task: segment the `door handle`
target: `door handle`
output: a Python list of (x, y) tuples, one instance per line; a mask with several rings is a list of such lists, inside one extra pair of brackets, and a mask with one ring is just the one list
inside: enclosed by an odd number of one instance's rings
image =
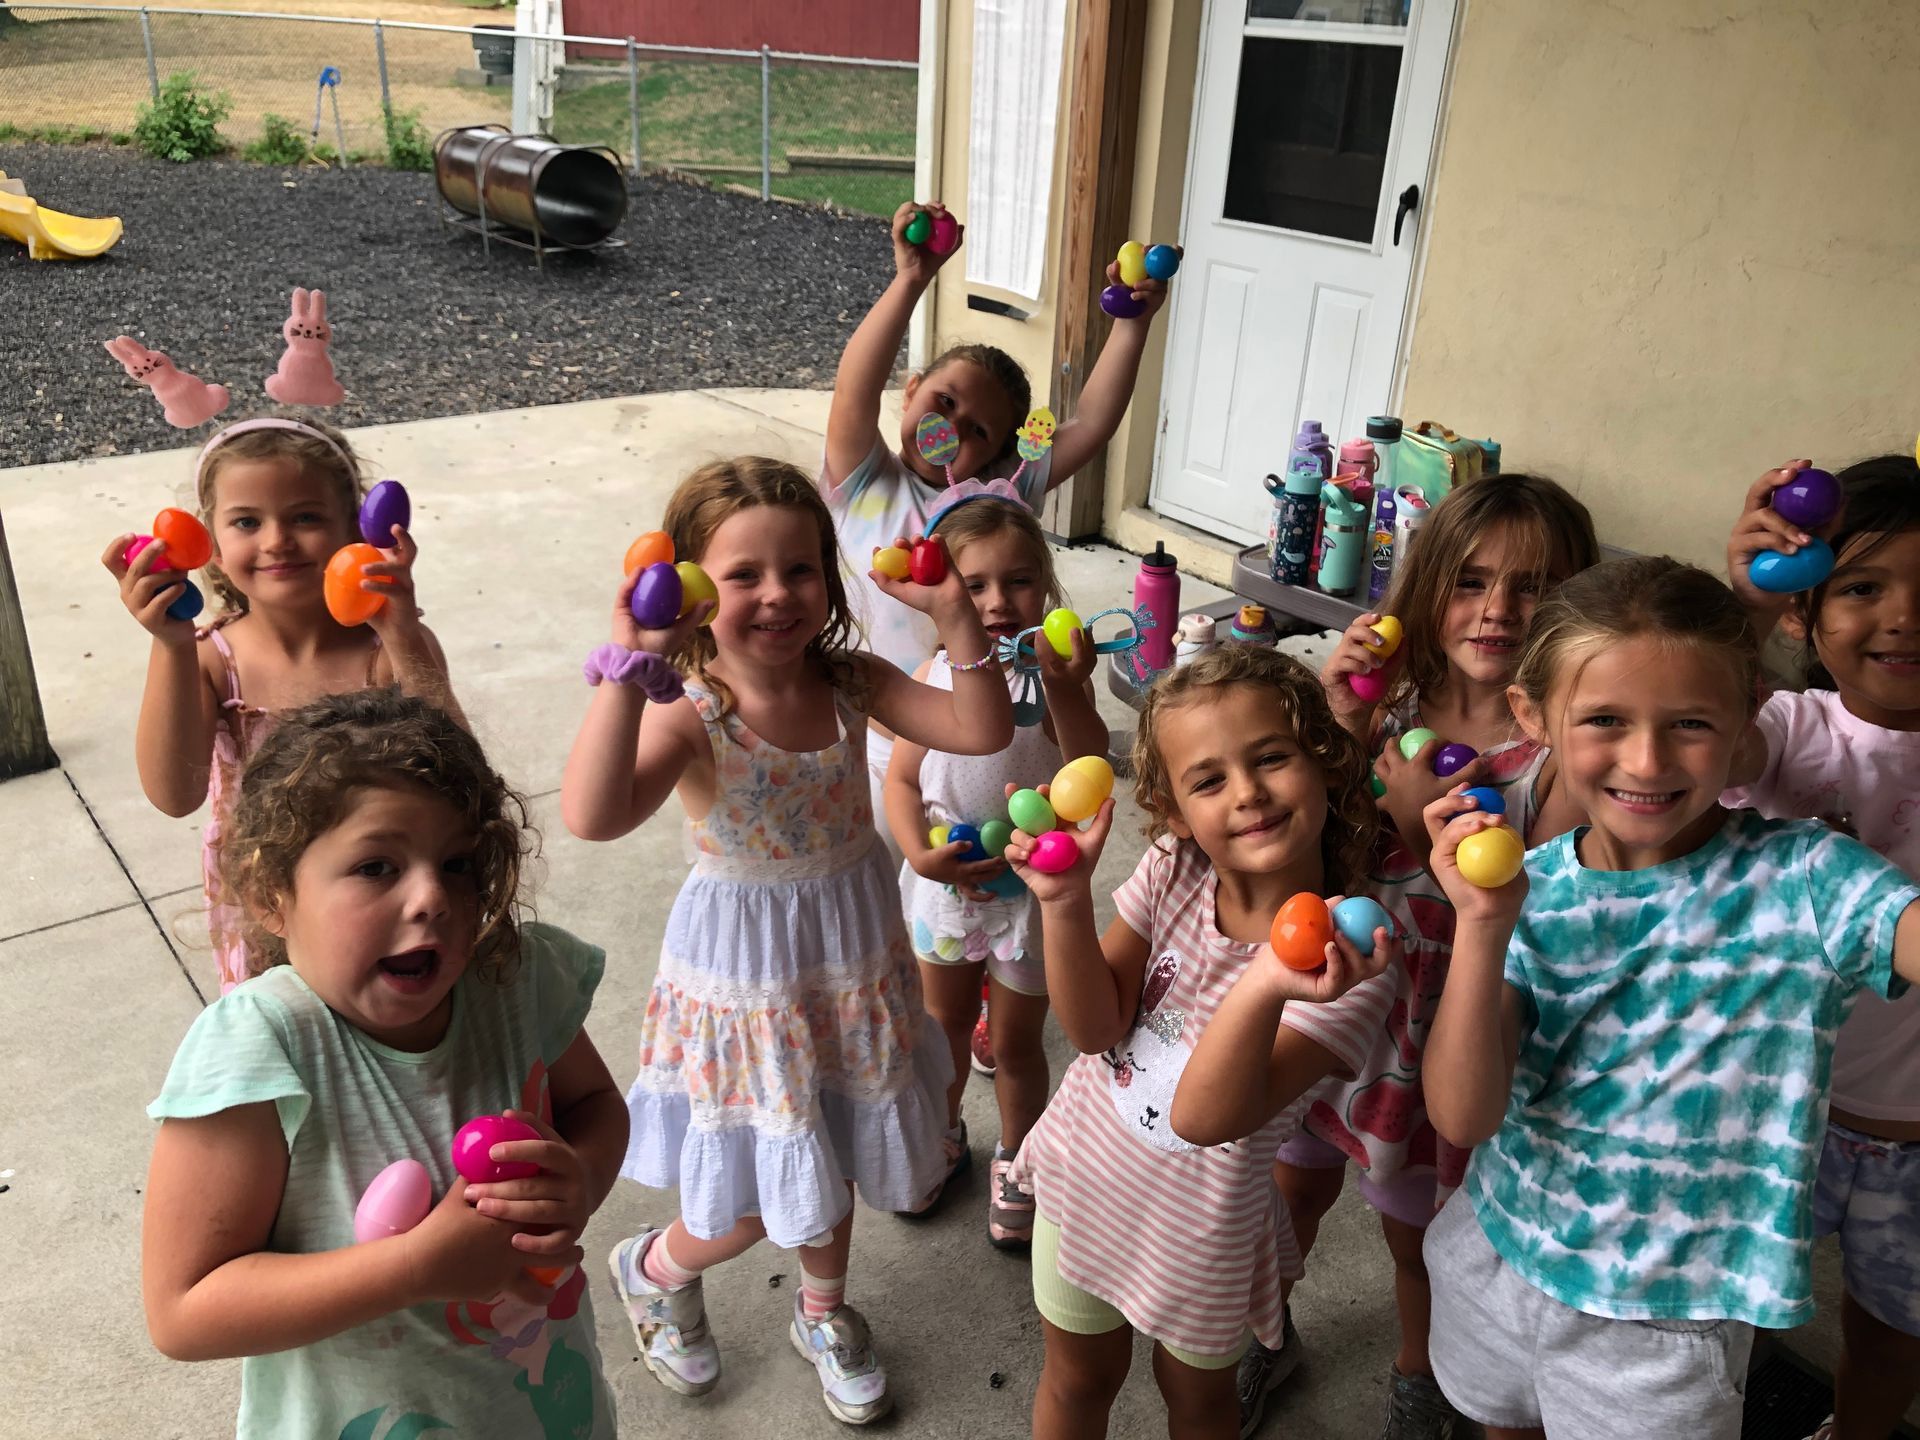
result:
[(1397, 247), (1401, 240), (1402, 225), (1406, 217), (1419, 206), (1421, 195), (1418, 185), (1410, 185), (1399, 195), (1393, 227), (1393, 244)]

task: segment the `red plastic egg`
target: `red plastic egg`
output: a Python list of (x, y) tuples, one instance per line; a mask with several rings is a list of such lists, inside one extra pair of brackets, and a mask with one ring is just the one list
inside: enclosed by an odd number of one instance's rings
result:
[(1322, 897), (1303, 891), (1287, 900), (1277, 913), (1270, 930), (1270, 943), (1277, 957), (1289, 968), (1302, 972), (1318, 969), (1325, 963), (1325, 946), (1333, 940), (1334, 927), (1330, 912)]
[(925, 586), (937, 585), (945, 579), (947, 572), (947, 563), (943, 545), (936, 539), (922, 539), (913, 544), (910, 555), (910, 575), (915, 583)]
[(384, 562), (381, 553), (373, 546), (357, 542), (338, 549), (329, 561), (324, 574), (323, 587), (325, 602), (330, 613), (340, 624), (349, 626), (362, 624), (381, 611), (387, 602), (386, 597), (361, 590), (362, 566)]
[(158, 512), (153, 523), (153, 537), (166, 547), (170, 568), (185, 570), (199, 569), (211, 559), (213, 547), (210, 535), (198, 518), (185, 510), (169, 507)]

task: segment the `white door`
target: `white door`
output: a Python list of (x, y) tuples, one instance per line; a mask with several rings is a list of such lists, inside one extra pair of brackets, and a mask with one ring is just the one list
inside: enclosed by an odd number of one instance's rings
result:
[(1264, 539), (1271, 504), (1262, 479), (1285, 470), (1290, 440), (1301, 419), (1320, 420), (1334, 444), (1363, 434), (1365, 418), (1389, 409), (1456, 0), (1209, 0), (1203, 32), (1182, 234), (1186, 255), (1175, 291), (1153, 499), (1160, 513), (1244, 542)]

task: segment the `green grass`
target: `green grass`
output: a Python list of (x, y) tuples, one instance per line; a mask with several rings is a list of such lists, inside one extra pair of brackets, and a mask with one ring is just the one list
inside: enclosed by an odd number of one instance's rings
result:
[(78, 126), (56, 125), (36, 127), (0, 122), (0, 142), (79, 145), (104, 142), (116, 145), (131, 144), (131, 133), (124, 131), (112, 131)]

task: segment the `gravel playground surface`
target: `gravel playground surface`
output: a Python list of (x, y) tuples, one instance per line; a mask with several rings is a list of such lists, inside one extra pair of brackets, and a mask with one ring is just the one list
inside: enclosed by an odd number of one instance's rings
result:
[(0, 240), (0, 465), (22, 465), (174, 447), (190, 437), (165, 425), (151, 393), (130, 380), (101, 344), (124, 332), (235, 396), (223, 421), (273, 409), (261, 386), (284, 350), (280, 330), (295, 285), (327, 291), (335, 364), (349, 397), (327, 417), (345, 427), (640, 393), (712, 386), (829, 387), (845, 340), (889, 279), (891, 255), (884, 222), (749, 198), (649, 176), (632, 190), (621, 250), (549, 254), (542, 274), (531, 253), (497, 244), (489, 261), (476, 234), (438, 227), (432, 176), (375, 169), (281, 169), (218, 159), (174, 166), (124, 148), (0, 144), (0, 165), (45, 206), (82, 215), (121, 215), (127, 233), (111, 254), (93, 262), (29, 262), (23, 248)]

